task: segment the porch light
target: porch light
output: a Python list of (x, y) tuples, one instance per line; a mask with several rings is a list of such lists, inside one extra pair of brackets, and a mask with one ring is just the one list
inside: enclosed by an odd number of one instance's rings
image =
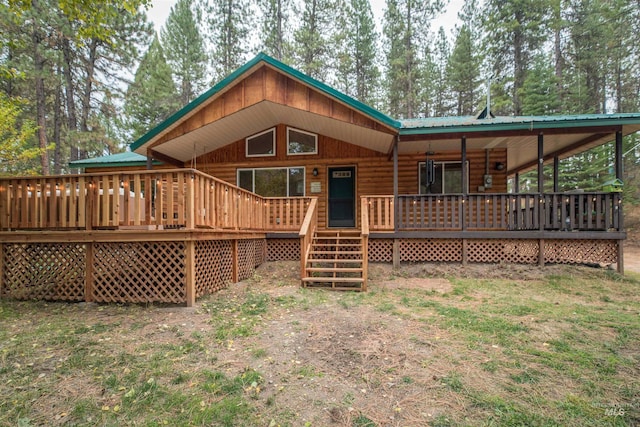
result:
[(505, 169), (505, 163), (501, 162), (496, 162), (495, 167), (496, 170), (501, 171)]
[(317, 177), (319, 173), (318, 168), (314, 168), (312, 171), (313, 176), (316, 177)]

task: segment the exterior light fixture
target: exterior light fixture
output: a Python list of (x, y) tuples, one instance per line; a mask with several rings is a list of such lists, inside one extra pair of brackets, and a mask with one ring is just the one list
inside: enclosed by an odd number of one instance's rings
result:
[(501, 171), (505, 169), (505, 163), (501, 162), (496, 162), (495, 167), (496, 170)]
[(318, 168), (314, 168), (312, 171), (313, 176), (316, 177), (317, 177), (319, 173)]

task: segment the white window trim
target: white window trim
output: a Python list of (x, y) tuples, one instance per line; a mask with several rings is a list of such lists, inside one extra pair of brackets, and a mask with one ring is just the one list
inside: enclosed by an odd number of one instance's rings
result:
[[(287, 176), (286, 185), (287, 195), (282, 197), (305, 197), (306, 193), (306, 167), (302, 166), (290, 166), (285, 167), (275, 167), (253, 168), (238, 168), (236, 174), (236, 185), (240, 188), (240, 172), (245, 171), (252, 171), (252, 187), (251, 192), (255, 194), (255, 171), (260, 170), (281, 170), (283, 169), (287, 171), (286, 178)], [(289, 170), (292, 169), (302, 169), (303, 173), (303, 194), (300, 196), (289, 196), (289, 181), (290, 177)]]
[[(426, 161), (418, 162), (418, 189), (417, 194), (449, 194), (447, 193), (420, 193), (421, 185), (422, 187), (421, 178), (421, 169), (423, 165), (426, 167)], [(445, 165), (446, 170), (446, 164), (461, 164), (461, 161), (435, 161), (434, 164), (439, 165)], [(466, 165), (467, 188), (469, 188), (470, 177), (469, 172), (469, 162), (467, 159)], [(443, 187), (446, 185), (444, 181), (444, 174), (442, 183)]]
[[(276, 156), (276, 127), (271, 128), (256, 134), (254, 134), (245, 138), (245, 153), (246, 157), (272, 157)], [(249, 154), (249, 140), (260, 136), (270, 132), (272, 132), (272, 140), (273, 154)]]
[[(318, 153), (318, 134), (291, 127), (286, 127), (287, 143), (287, 155), (293, 156), (306, 155), (313, 155)], [(309, 135), (314, 137), (315, 141), (315, 148), (313, 152), (295, 153), (291, 153), (289, 150), (289, 134), (290, 130), (292, 130), (304, 134)]]

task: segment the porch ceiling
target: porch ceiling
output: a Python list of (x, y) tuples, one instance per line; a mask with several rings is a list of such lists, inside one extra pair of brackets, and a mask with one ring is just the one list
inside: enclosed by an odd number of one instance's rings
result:
[(175, 159), (186, 162), (197, 156), (207, 153), (261, 131), (282, 123), (304, 130), (316, 133), (381, 152), (386, 153), (390, 150), (395, 136), (386, 133), (279, 104), (268, 101), (263, 101), (259, 103), (154, 147), (155, 151)]
[[(486, 132), (479, 132), (451, 133), (440, 135), (417, 135), (401, 137), (398, 150), (400, 154), (412, 154), (430, 151), (460, 151), (462, 136), (467, 136), (467, 150), (502, 148), (507, 148), (507, 168), (510, 173), (531, 168), (537, 163), (538, 149), (537, 143), (539, 131), (520, 130), (522, 131), (492, 132), (491, 136)], [(568, 128), (545, 129), (543, 146), (545, 161), (557, 154), (562, 159), (614, 140), (616, 129), (620, 129), (626, 135), (640, 131), (640, 124), (630, 124), (613, 128), (612, 126), (600, 127)]]

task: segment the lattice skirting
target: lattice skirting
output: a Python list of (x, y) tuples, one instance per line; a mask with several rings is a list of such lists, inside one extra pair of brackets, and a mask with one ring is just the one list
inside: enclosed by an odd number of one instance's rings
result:
[(122, 243), (118, 242), (100, 243), (94, 243), (92, 298), (96, 302), (125, 302), (144, 303), (155, 302), (180, 303), (186, 301), (185, 242), (175, 242), (132, 242)]
[(368, 260), (371, 262), (393, 262), (393, 239), (368, 239)]
[(539, 240), (515, 239), (501, 239), (491, 240), (471, 239), (467, 241), (467, 261), (474, 263), (507, 263), (534, 264), (538, 263), (539, 245)]
[(266, 256), (265, 251), (266, 245), (265, 240), (238, 240), (238, 280), (243, 280), (252, 276), (255, 272), (255, 268), (264, 262)]
[(417, 262), (460, 262), (462, 259), (462, 239), (400, 239), (400, 261)]
[(195, 285), (196, 289), (196, 297), (200, 297), (217, 291), (228, 286), (233, 281), (233, 258), (232, 241), (228, 240), (209, 240), (207, 241), (197, 241), (195, 245), (196, 259), (196, 281)]
[(577, 264), (612, 264), (617, 262), (617, 241), (613, 240), (546, 240), (544, 244), (544, 258), (546, 263)]
[(85, 245), (76, 243), (28, 243), (26, 244), (3, 244), (0, 277), (0, 296), (24, 300), (31, 299), (69, 301), (84, 301), (86, 253)]
[(295, 238), (293, 239), (267, 239), (267, 261), (295, 261), (300, 260), (300, 240)]

